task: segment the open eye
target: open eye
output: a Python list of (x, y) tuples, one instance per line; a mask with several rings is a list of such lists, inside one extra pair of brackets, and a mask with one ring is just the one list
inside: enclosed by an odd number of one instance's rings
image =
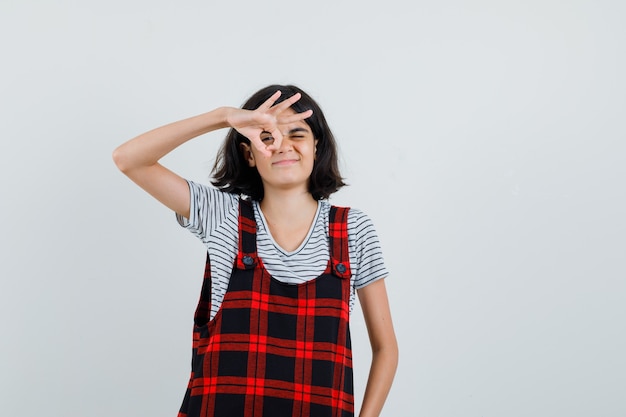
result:
[(262, 142), (268, 145), (272, 144), (274, 142), (274, 138), (268, 133), (262, 133), (260, 138)]

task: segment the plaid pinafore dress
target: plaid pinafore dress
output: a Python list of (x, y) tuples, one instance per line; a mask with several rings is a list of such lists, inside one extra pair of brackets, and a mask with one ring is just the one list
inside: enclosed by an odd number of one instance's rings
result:
[(324, 273), (315, 279), (299, 284), (286, 284), (275, 279), (267, 272), (256, 251), (256, 224), (251, 203), (240, 199), (239, 220), (239, 248), (228, 287), (221, 308), (210, 321), (211, 282), (208, 256), (200, 299), (194, 318), (192, 373), (178, 417), (352, 417), (354, 412), (351, 342), (349, 328), (350, 270), (347, 229), (348, 208), (331, 207), (329, 217), (329, 236), (330, 260)]

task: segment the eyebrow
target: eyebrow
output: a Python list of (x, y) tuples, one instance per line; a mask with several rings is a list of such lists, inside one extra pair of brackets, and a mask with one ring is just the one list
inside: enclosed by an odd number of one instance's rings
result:
[[(285, 134), (283, 135), (293, 135), (293, 134), (301, 132), (307, 133), (311, 132), (309, 130), (303, 127), (297, 127), (290, 130)], [(272, 135), (270, 134), (272, 133), (264, 130), (261, 133), (261, 135), (264, 134)]]
[(308, 129), (301, 127), (297, 127), (292, 129), (287, 133), (290, 135), (295, 133), (302, 132), (308, 133), (309, 131)]

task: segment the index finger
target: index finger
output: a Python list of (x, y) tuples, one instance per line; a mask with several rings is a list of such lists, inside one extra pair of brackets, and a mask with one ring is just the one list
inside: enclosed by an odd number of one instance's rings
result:
[(257, 108), (259, 109), (266, 110), (271, 108), (279, 97), (281, 96), (282, 92), (278, 90)]
[(270, 111), (275, 114), (278, 114), (290, 107), (301, 98), (301, 93), (297, 93), (286, 99), (280, 103), (275, 105), (276, 106), (271, 107)]

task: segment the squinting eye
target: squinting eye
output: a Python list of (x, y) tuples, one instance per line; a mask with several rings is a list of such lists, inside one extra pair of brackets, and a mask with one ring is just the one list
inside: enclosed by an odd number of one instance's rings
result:
[(272, 136), (267, 136), (263, 138), (260, 139), (264, 142), (269, 143), (273, 143), (274, 139)]

